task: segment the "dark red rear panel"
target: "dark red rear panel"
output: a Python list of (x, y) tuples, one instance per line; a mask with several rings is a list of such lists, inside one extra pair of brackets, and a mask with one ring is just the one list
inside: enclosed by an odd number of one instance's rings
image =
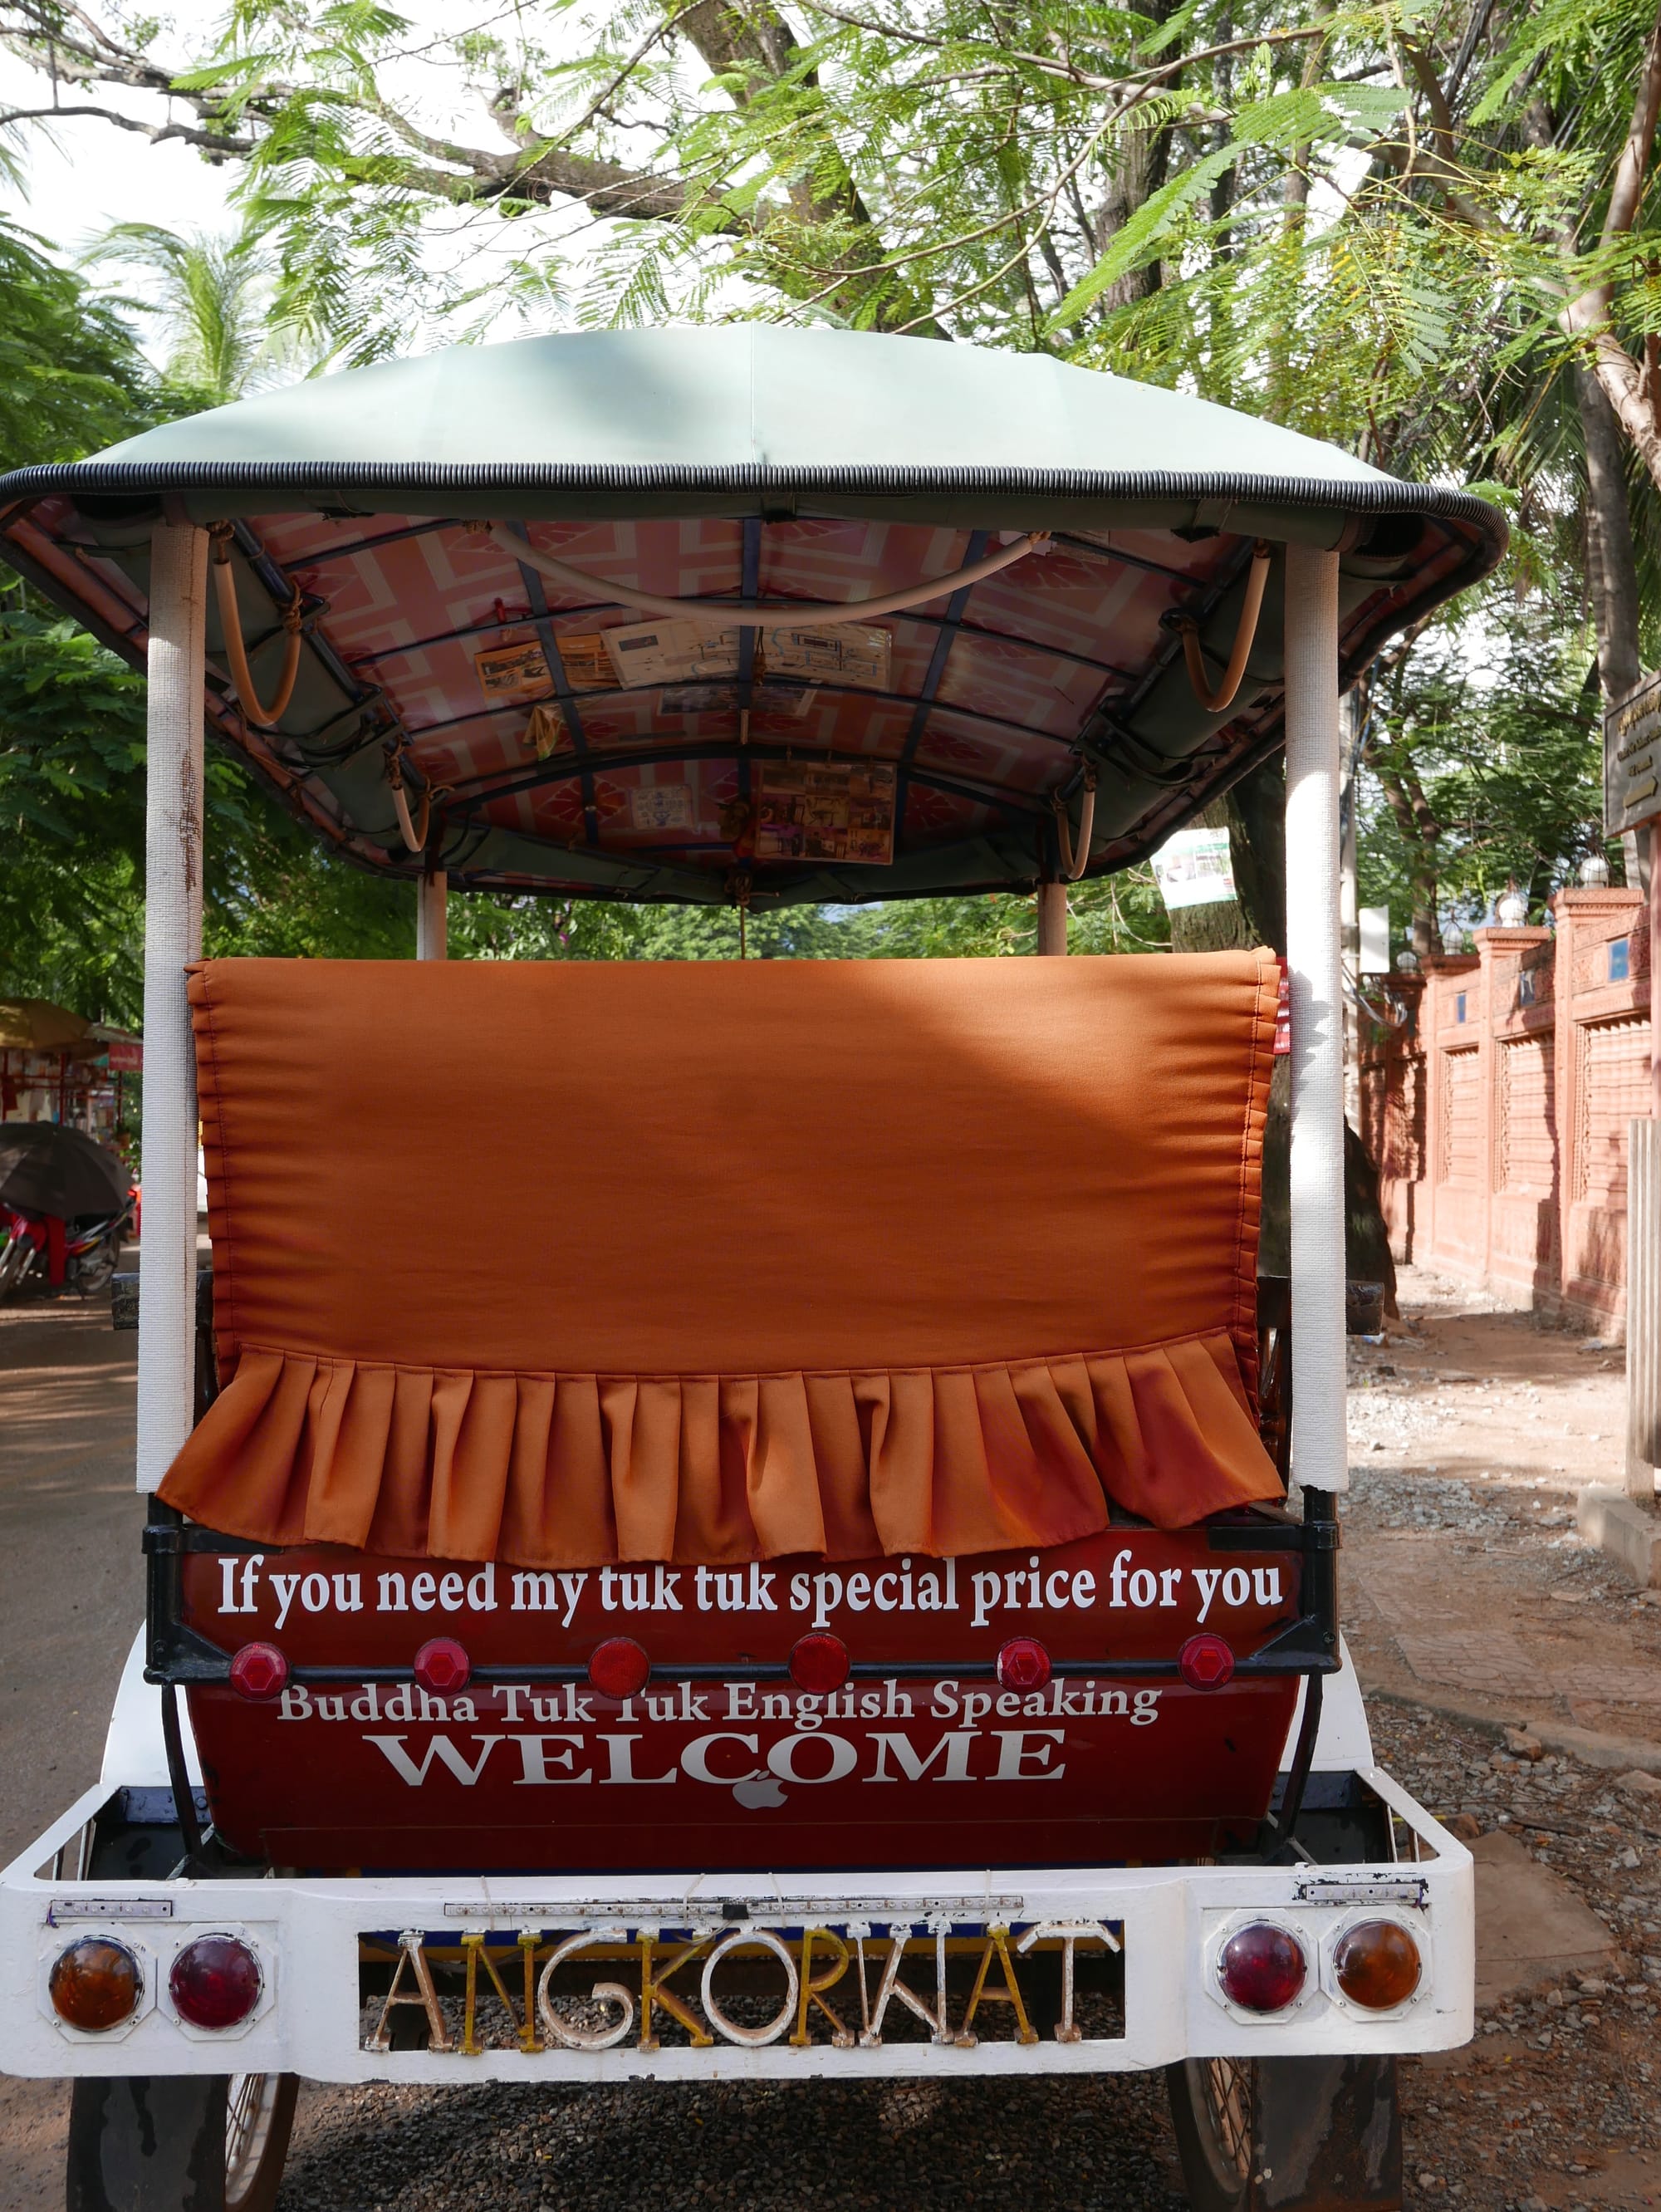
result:
[[(293, 1668), (409, 1668), (428, 1638), (454, 1638), (476, 1670), (465, 1692), (438, 1696), (414, 1682), (292, 1681), (279, 1699), (252, 1704), (229, 1689), (193, 1689), (189, 1699), (216, 1826), (238, 1849), (302, 1868), (536, 1872), (918, 1868), (1160, 1861), (1203, 1856), (1248, 1834), (1266, 1809), (1296, 1697), (1294, 1678), (1245, 1680), (1210, 1692), (1114, 1674), (1115, 1662), (1173, 1656), (1200, 1627), (1222, 1634), (1240, 1657), (1259, 1649), (1297, 1613), (1297, 1554), (1211, 1551), (1203, 1528), (1173, 1535), (1127, 1528), (1052, 1550), (944, 1562), (918, 1558), (829, 1566), (809, 1559), (725, 1570), (648, 1567), (536, 1574), (515, 1567), (431, 1565), (320, 1548), (252, 1558), (196, 1554), (185, 1564), (185, 1619), (227, 1653), (256, 1639), (276, 1644)], [(604, 1698), (583, 1682), (540, 1686), (513, 1673), (529, 1665), (584, 1665), (602, 1640), (622, 1634), (644, 1646), (655, 1673), (642, 1693)], [(841, 1638), (857, 1670), (842, 1689), (815, 1696), (742, 1670), (784, 1662), (798, 1637), (816, 1629)], [(1055, 1663), (1086, 1666), (1023, 1693), (975, 1674), (1014, 1636), (1037, 1638)]]

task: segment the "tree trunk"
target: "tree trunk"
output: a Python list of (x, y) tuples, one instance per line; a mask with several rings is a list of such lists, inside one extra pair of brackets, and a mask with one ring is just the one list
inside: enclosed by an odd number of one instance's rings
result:
[(1595, 374), (1581, 368), (1574, 372), (1586, 467), (1591, 550), (1588, 574), (1597, 641), (1599, 674), (1606, 705), (1630, 691), (1640, 680), (1639, 592), (1622, 443), (1614, 411)]

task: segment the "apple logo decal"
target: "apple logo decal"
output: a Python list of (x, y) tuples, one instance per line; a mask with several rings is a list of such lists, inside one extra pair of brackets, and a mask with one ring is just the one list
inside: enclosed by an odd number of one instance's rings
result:
[(779, 1807), (785, 1802), (785, 1792), (782, 1784), (774, 1776), (762, 1774), (746, 1778), (733, 1784), (733, 1795), (738, 1804), (748, 1809)]

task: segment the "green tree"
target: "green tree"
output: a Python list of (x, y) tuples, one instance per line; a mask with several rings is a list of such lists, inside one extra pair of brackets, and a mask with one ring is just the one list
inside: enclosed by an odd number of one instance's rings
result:
[(223, 404), (239, 398), (253, 383), (295, 366), (293, 334), (272, 321), (270, 304), (270, 268), (246, 234), (220, 239), (203, 234), (180, 235), (155, 224), (127, 222), (106, 231), (84, 258), (88, 267), (113, 263), (146, 276), (144, 295), (126, 304), (163, 322), (171, 344), (166, 379), (194, 408)]
[(1440, 950), (1444, 921), (1456, 933), (1490, 919), (1496, 898), (1514, 883), (1538, 921), (1552, 889), (1573, 880), (1580, 861), (1603, 848), (1599, 701), (1593, 642), (1583, 616), (1559, 591), (1492, 611), (1477, 654), (1469, 632), (1445, 625), (1375, 669), (1363, 762), (1359, 872), (1361, 898), (1408, 921), (1408, 940), (1416, 951)]

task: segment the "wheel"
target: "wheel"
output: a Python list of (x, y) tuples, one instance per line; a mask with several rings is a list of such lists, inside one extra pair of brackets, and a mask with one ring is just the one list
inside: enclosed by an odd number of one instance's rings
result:
[(1167, 2087), (1183, 2172), (1194, 2212), (1243, 2212), (1249, 2203), (1257, 2062), (1214, 2058), (1181, 2061), (1167, 2069)]
[(233, 2077), (158, 2076), (76, 2081), (72, 2092), (67, 2162), (67, 2212), (273, 2212), (293, 2123), (298, 2082), (294, 2075), (246, 2075)]
[(251, 2075), (231, 2077), (227, 2090), (226, 2116), (224, 2212), (268, 2212), (275, 2204), (287, 2154), (297, 2097), (298, 2078), (291, 2075)]
[(118, 1262), (118, 1246), (113, 1239), (106, 1239), (79, 1259), (76, 1264), (75, 1288), (83, 1298), (103, 1294), (108, 1291), (115, 1273)]
[(1167, 2068), (1167, 2085), (1179, 2154), (1193, 2212), (1399, 2212), (1402, 2185), (1402, 2145), (1395, 2058), (1388, 2054), (1266, 2060), (1191, 2059)]

